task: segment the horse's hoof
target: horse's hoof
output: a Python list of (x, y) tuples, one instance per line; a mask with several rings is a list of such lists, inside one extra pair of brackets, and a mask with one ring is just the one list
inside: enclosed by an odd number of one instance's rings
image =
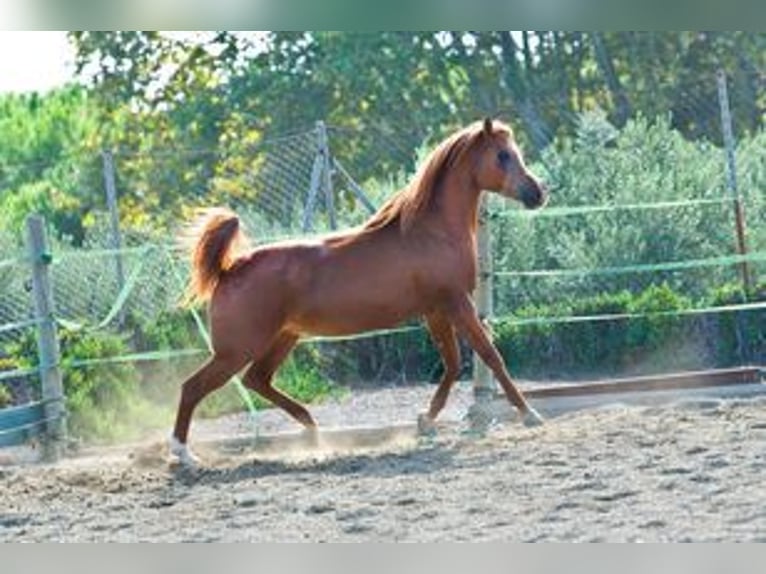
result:
[(304, 428), (301, 434), (301, 438), (305, 445), (311, 447), (316, 448), (320, 446), (319, 430), (317, 426), (308, 426)]
[(170, 455), (181, 465), (188, 468), (195, 468), (201, 466), (201, 461), (190, 449), (187, 444), (180, 442), (175, 436), (171, 436), (169, 443), (169, 447)]
[(427, 413), (421, 413), (417, 419), (417, 427), (419, 435), (424, 436), (434, 436), (437, 430), (435, 420)]
[(535, 427), (540, 426), (544, 424), (544, 420), (540, 414), (536, 410), (530, 406), (527, 410), (522, 417), (522, 423), (527, 427)]

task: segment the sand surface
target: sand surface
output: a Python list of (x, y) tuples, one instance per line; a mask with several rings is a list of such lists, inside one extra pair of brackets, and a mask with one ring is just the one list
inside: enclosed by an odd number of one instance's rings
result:
[[(53, 465), (0, 465), (0, 541), (487, 541), (766, 541), (766, 400), (698, 402), (657, 407), (614, 407), (559, 416), (540, 428), (528, 429), (516, 424), (498, 425), (482, 438), (468, 434), (462, 417), (470, 400), (470, 387), (462, 384), (452, 398), (438, 436), (425, 440), (404, 429), (372, 445), (337, 444), (280, 448), (267, 452), (214, 448), (208, 441), (248, 430), (247, 417), (195, 422), (193, 433), (207, 466), (193, 472), (168, 464), (162, 440), (154, 439), (138, 445), (91, 450)], [(427, 403), (433, 386), (364, 391), (312, 410), (323, 427), (409, 424)], [(261, 433), (295, 430), (295, 426), (277, 411), (260, 417)]]

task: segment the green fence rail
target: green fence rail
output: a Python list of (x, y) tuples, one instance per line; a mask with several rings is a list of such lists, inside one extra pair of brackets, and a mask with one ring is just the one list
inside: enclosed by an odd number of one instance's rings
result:
[[(73, 262), (84, 259), (108, 261), (116, 257), (130, 258), (132, 263), (128, 268), (123, 285), (115, 286), (116, 291), (107, 308), (96, 317), (67, 316), (57, 312), (55, 319), (59, 327), (68, 330), (99, 330), (116, 327), (117, 319), (129, 305), (140, 305), (134, 299), (143, 288), (142, 297), (152, 298), (151, 283), (162, 282), (162, 291), (181, 292), (186, 277), (171, 245), (146, 245), (125, 249), (69, 250), (53, 254), (53, 267), (62, 270), (72, 269), (73, 289), (77, 289), (78, 276)], [(729, 255), (646, 264), (570, 269), (499, 270), (492, 273), (495, 278), (516, 277), (540, 278), (548, 277), (606, 276), (639, 273), (661, 272), (729, 266), (747, 262), (766, 262), (766, 252), (755, 251), (744, 255)], [(502, 320), (505, 324), (528, 325), (606, 321), (619, 321), (660, 316), (747, 312), (766, 308), (766, 302), (757, 302), (661, 312), (549, 317), (488, 317), (490, 324)], [(112, 363), (134, 363), (172, 360), (186, 357), (201, 356), (209, 352), (209, 336), (201, 316), (192, 310), (203, 346), (183, 349), (162, 349), (132, 353), (111, 357), (79, 357), (59, 366), (65, 371)], [(519, 210), (494, 211), (489, 219), (523, 217), (559, 217), (624, 210), (655, 210), (731, 203), (731, 199), (691, 199), (641, 204), (551, 208), (532, 214)], [(0, 447), (23, 442), (43, 428), (46, 422), (42, 402), (35, 402), (0, 410)], [(398, 328), (379, 330), (350, 336), (306, 338), (302, 343), (328, 343), (402, 334), (422, 330), (420, 325), (406, 325)], [(0, 382), (39, 375), (39, 369), (33, 367), (0, 371)], [(39, 319), (23, 319), (0, 325), (0, 333), (35, 328), (40, 323)], [(5, 273), (15, 266), (30, 264), (24, 258), (0, 261), (0, 269)], [(169, 269), (169, 276), (160, 278), (155, 277), (157, 260)], [(251, 413), (256, 413), (251, 399), (240, 383), (238, 388)]]
[(12, 446), (24, 443), (41, 432), (47, 422), (43, 402), (32, 402), (24, 405), (0, 409), (0, 447)]

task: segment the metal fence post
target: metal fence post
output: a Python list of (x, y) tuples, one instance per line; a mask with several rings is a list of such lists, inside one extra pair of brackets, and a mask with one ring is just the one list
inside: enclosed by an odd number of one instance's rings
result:
[(327, 209), (330, 226), (333, 230), (337, 228), (336, 217), (334, 202), (334, 196), (332, 174), (333, 169), (329, 146), (329, 142), (325, 123), (320, 120), (316, 125), (318, 140), (319, 153), (322, 158), (322, 185), (324, 193), (325, 203)]
[[(736, 169), (735, 146), (733, 134), (731, 114), (728, 95), (726, 76), (723, 70), (718, 70), (717, 76), (718, 94), (720, 108), (723, 139), (726, 153), (727, 173), (727, 186), (734, 201), (737, 248), (738, 254), (743, 256), (747, 254), (745, 217), (744, 210), (737, 184)], [(747, 261), (741, 261), (740, 269), (744, 290), (749, 293), (751, 284), (750, 270)]]
[[(118, 290), (123, 290), (125, 283), (124, 267), (122, 259), (122, 255), (119, 250), (122, 248), (122, 241), (119, 218), (115, 178), (115, 171), (112, 151), (107, 150), (102, 151), (103, 174), (105, 191), (110, 218), (110, 238), (111, 248), (115, 250), (115, 270)], [(125, 316), (124, 309), (120, 309), (118, 317), (118, 324), (123, 325)]]
[(318, 191), (321, 184), (320, 183), (323, 161), (319, 153), (315, 158), (312, 167), (309, 189), (303, 216), (302, 227), (303, 232), (313, 231), (314, 210)]
[(57, 458), (62, 444), (66, 437), (65, 408), (58, 342), (54, 316), (51, 283), (49, 269), (52, 259), (49, 249), (44, 219), (37, 215), (29, 215), (26, 220), (28, 252), (32, 263), (32, 282), (36, 317), (38, 325), (37, 336), (40, 376), (42, 385), (42, 396), (46, 421), (44, 447), (44, 457), (51, 459)]

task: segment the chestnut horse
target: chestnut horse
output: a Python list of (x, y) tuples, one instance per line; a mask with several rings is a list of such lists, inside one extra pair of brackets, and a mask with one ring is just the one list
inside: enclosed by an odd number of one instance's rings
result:
[(259, 247), (242, 255), (235, 255), (235, 245), (243, 238), (236, 214), (226, 210), (208, 210), (198, 222), (192, 250), (193, 266), (190, 294), (199, 301), (208, 301), (213, 357), (184, 383), (171, 442), (171, 453), (186, 465), (196, 462), (186, 443), (193, 410), (203, 398), (245, 367), (244, 384), (288, 413), (309, 430), (316, 430), (316, 423), (305, 407), (272, 386), (273, 374), (303, 335), (345, 335), (391, 327), (413, 317), (423, 317), (446, 367), (427, 411), (419, 417), (420, 428), (432, 427), (459, 373), (458, 334), (464, 337), (497, 378), (511, 404), (519, 410), (526, 425), (543, 422), (511, 380), (502, 359), (475, 310), (471, 296), (477, 277), (476, 231), (479, 201), (484, 189), (518, 200), (529, 209), (544, 205), (547, 191), (527, 169), (508, 125), (487, 118), (452, 134), (432, 151), (410, 183), (388, 200), (363, 226), (314, 240), (280, 242)]

